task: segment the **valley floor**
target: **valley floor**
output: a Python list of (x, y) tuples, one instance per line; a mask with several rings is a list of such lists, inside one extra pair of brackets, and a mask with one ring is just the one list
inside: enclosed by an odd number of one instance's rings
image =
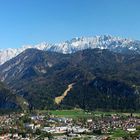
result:
[(53, 110), (49, 111), (45, 110), (35, 110), (29, 113), (12, 113), (8, 115), (5, 114), (0, 116), (0, 139), (16, 140), (73, 140), (139, 140), (140, 138), (140, 113), (129, 113), (107, 112), (103, 112), (97, 111), (93, 112), (89, 112), (78, 109), (74, 109), (76, 110)]

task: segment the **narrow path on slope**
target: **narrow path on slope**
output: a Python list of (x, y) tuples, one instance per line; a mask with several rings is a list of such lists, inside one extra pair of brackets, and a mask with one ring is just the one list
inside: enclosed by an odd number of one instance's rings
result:
[(66, 89), (62, 95), (55, 98), (55, 103), (59, 105), (64, 99), (67, 95), (69, 91), (74, 87), (72, 86), (76, 83), (71, 83), (73, 84), (69, 84), (67, 89)]

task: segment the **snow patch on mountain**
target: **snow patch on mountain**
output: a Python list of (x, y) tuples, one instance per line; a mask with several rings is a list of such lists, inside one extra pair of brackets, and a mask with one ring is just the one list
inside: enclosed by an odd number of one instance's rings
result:
[(43, 43), (35, 45), (36, 46), (26, 45), (22, 46), (24, 47), (19, 48), (15, 48), (13, 49), (9, 48), (5, 50), (0, 50), (0, 65), (14, 57), (15, 57), (27, 49), (34, 48), (41, 50), (43, 50), (48, 46), (49, 48), (50, 45), (44, 42)]
[(140, 41), (138, 41), (130, 39), (123, 38), (110, 36), (111, 35), (105, 35), (101, 36), (87, 37), (83, 37), (77, 38), (79, 37), (74, 38), (69, 41), (67, 41), (57, 44), (49, 44), (45, 42), (33, 46), (31, 45), (26, 45), (21, 48), (13, 49), (1, 50), (0, 53), (0, 65), (7, 61), (16, 56), (25, 50), (31, 48), (35, 48), (40, 50), (56, 52), (67, 54), (69, 53), (73, 53), (80, 50), (89, 49), (99, 48), (102, 49), (108, 49), (115, 52), (124, 52), (130, 50), (136, 51), (136, 52), (140, 53)]

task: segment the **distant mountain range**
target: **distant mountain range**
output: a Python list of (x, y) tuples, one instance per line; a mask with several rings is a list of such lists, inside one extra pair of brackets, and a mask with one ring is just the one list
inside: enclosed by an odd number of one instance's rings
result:
[(28, 45), (21, 48), (13, 49), (0, 50), (0, 65), (4, 63), (14, 57), (21, 53), (25, 50), (31, 48), (36, 48), (36, 49), (48, 51), (61, 53), (66, 54), (70, 54), (81, 50), (90, 49), (88, 48), (93, 49), (97, 48), (102, 49), (108, 49), (111, 51), (124, 53), (128, 53), (133, 51), (139, 53), (140, 53), (140, 41), (139, 41), (128, 39), (123, 38), (115, 37), (108, 35), (103, 35), (103, 36), (85, 37), (78, 38), (74, 38), (69, 41), (64, 42), (59, 44), (53, 44), (43, 43), (33, 46)]

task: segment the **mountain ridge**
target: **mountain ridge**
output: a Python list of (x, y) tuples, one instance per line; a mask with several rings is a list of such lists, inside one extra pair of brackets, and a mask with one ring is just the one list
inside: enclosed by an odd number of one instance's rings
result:
[(102, 49), (108, 49), (112, 51), (117, 52), (125, 53), (131, 51), (136, 52), (140, 54), (140, 41), (129, 39), (117, 37), (112, 36), (108, 35), (102, 35), (102, 36), (84, 37), (74, 38), (69, 41), (61, 42), (63, 43), (53, 44), (49, 44), (45, 42), (32, 46), (30, 45), (26, 45), (21, 48), (13, 49), (0, 50), (0, 65), (11, 59), (21, 53), (27, 49), (31, 48), (35, 48), (41, 50), (55, 52), (66, 54), (68, 54), (76, 52), (80, 50), (89, 49), (93, 49), (97, 48)]

